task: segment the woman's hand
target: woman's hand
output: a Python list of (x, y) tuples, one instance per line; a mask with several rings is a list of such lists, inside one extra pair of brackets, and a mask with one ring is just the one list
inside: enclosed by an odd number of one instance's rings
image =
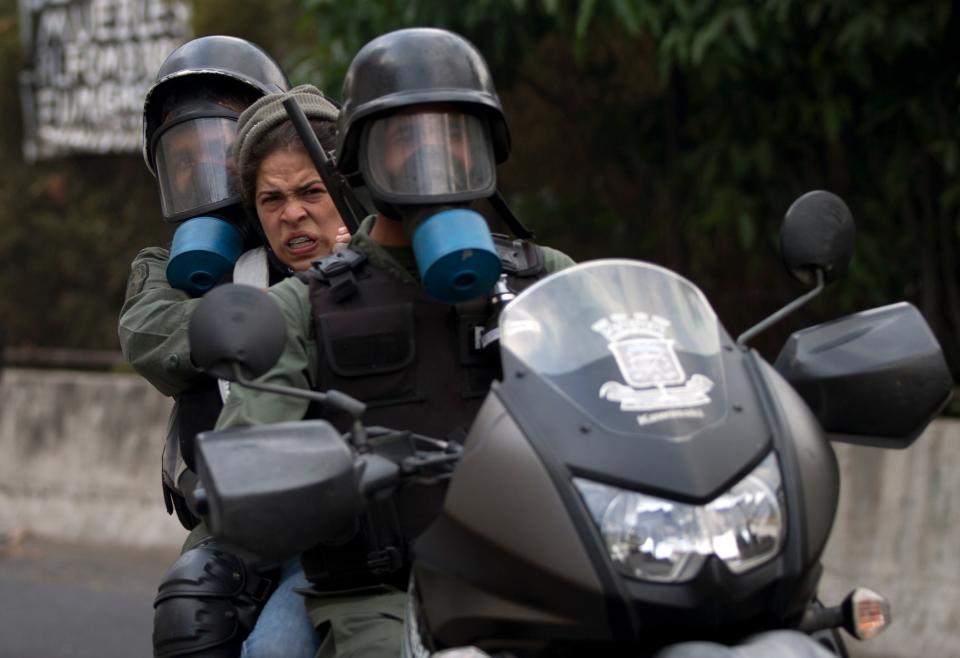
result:
[(345, 226), (340, 226), (337, 230), (335, 238), (335, 242), (332, 248), (332, 252), (335, 253), (346, 249), (351, 237), (351, 236), (348, 230)]

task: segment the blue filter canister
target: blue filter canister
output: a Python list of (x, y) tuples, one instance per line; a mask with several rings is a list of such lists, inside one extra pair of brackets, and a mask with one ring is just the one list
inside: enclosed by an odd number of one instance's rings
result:
[(224, 220), (206, 216), (191, 219), (181, 224), (175, 232), (166, 271), (167, 280), (173, 288), (182, 290), (194, 297), (201, 296), (216, 284), (234, 265), (239, 257), (242, 247), (242, 237), (238, 229)]
[(443, 302), (456, 303), (488, 293), (499, 278), (501, 263), (485, 220), (476, 212), (465, 209), (448, 209), (431, 216), (416, 229), (412, 237), (413, 249), (423, 287), (428, 294)]

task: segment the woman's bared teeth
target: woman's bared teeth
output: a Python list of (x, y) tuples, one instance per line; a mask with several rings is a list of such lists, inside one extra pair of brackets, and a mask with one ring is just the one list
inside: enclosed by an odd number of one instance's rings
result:
[(313, 239), (306, 236), (299, 236), (288, 241), (287, 245), (292, 248), (295, 248), (306, 244), (315, 242)]

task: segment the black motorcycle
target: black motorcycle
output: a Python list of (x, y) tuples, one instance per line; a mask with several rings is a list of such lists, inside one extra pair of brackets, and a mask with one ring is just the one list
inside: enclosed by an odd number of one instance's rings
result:
[[(462, 447), (401, 431), (362, 426), (363, 405), (335, 392), (313, 393), (251, 383), (276, 360), (285, 333), (277, 310), (260, 291), (224, 286), (207, 295), (190, 329), (195, 359), (209, 370), (254, 388), (295, 394), (351, 411), (357, 422), (343, 437), (324, 421), (304, 421), (201, 434), (197, 457), (208, 521), (214, 533), (266, 556), (290, 556), (354, 524), (370, 496), (399, 491), (412, 480), (448, 487), (440, 515), (415, 542), (404, 655), (423, 656), (458, 647), (473, 647), (474, 655), (645, 655), (680, 641), (699, 639), (728, 644), (770, 629), (799, 629), (844, 656), (839, 627), (864, 640), (890, 624), (889, 605), (879, 594), (857, 588), (836, 608), (817, 600), (821, 556), (834, 520), (841, 482), (831, 440), (902, 449), (914, 441), (947, 401), (953, 384), (939, 345), (919, 312), (906, 302), (873, 309), (794, 333), (772, 366), (745, 345), (749, 339), (809, 300), (846, 269), (852, 252), (853, 224), (844, 202), (823, 191), (802, 196), (789, 210), (780, 236), (784, 261), (797, 278), (816, 284), (812, 291), (734, 341), (720, 323), (701, 290), (684, 278), (657, 265), (624, 259), (586, 262), (538, 282), (507, 305), (498, 320), (503, 379), (494, 384)], [(237, 321), (225, 326), (225, 306)]]

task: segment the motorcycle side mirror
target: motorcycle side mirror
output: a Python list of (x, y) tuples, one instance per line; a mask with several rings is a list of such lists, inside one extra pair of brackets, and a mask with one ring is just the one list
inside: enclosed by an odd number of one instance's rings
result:
[(786, 212), (780, 231), (781, 257), (785, 266), (792, 276), (801, 282), (815, 287), (738, 336), (737, 343), (744, 346), (752, 338), (803, 306), (821, 293), (826, 284), (840, 278), (846, 271), (852, 258), (854, 241), (854, 225), (851, 211), (839, 196), (826, 191), (819, 190), (806, 193), (794, 201)]
[(854, 242), (854, 223), (851, 211), (841, 198), (827, 191), (817, 190), (802, 195), (787, 210), (780, 231), (781, 257), (786, 268), (793, 278), (808, 286), (817, 284), (817, 273), (822, 271), (825, 284), (844, 276), (852, 259)]
[(203, 297), (191, 317), (188, 329), (191, 357), (196, 365), (207, 373), (224, 380), (237, 381), (242, 378), (254, 379), (265, 373), (277, 362), (284, 347), (286, 338), (286, 325), (279, 307), (263, 290), (247, 285), (227, 284), (213, 288)]
[(188, 330), (192, 361), (202, 370), (218, 378), (237, 383), (248, 388), (315, 401), (347, 413), (355, 420), (351, 439), (359, 449), (365, 445), (365, 431), (359, 420), (366, 408), (366, 404), (334, 389), (324, 393), (252, 381), (269, 371), (278, 361), (286, 342), (286, 323), (279, 307), (268, 294), (256, 287), (237, 284), (226, 284), (215, 288), (203, 297), (191, 317)]

